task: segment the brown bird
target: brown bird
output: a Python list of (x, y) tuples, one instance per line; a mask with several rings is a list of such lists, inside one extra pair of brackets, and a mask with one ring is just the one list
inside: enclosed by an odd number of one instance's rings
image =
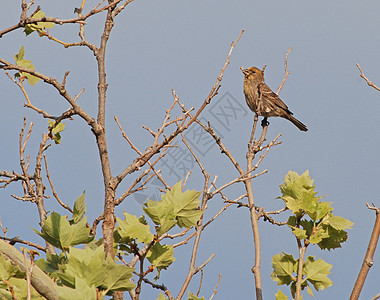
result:
[(264, 82), (264, 71), (254, 67), (247, 69), (242, 69), (244, 76), (244, 91), (246, 102), (250, 109), (258, 115), (264, 117), (262, 124), (268, 124), (267, 117), (281, 117), (290, 121), (302, 131), (308, 131), (307, 127), (301, 122), (294, 117), (292, 112), (288, 108), (286, 104), (280, 99), (278, 95), (271, 90)]

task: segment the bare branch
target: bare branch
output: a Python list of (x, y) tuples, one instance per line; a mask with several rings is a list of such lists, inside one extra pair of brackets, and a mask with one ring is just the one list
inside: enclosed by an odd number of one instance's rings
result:
[(256, 206), (255, 208), (258, 214), (257, 215), (258, 220), (259, 218), (263, 217), (264, 221), (268, 221), (273, 224), (278, 226), (282, 226), (287, 224), (287, 221), (283, 222), (279, 222), (275, 221), (271, 216), (270, 218), (270, 214), (278, 214), (282, 212), (287, 210), (287, 208), (286, 207), (280, 210), (273, 212), (265, 212), (263, 208), (262, 207), (258, 207)]
[(292, 47), (290, 47), (286, 55), (285, 56), (284, 66), (285, 68), (285, 75), (283, 80), (276, 93), (278, 95), (283, 87), (283, 85), (284, 85), (287, 78), (290, 73), (287, 68), (287, 64), (288, 56), (290, 52), (292, 49)]
[[(57, 18), (48, 17), (36, 18), (30, 17), (26, 17), (27, 9), (25, 10), (23, 9), (22, 15), (19, 23), (1, 31), (0, 32), (0, 39), (3, 35), (20, 28), (22, 28), (29, 24), (33, 24), (39, 22), (51, 22), (60, 25), (71, 23), (86, 24), (85, 20), (86, 20), (93, 15), (97, 14), (108, 9), (108, 8), (113, 7), (125, 0), (115, 0), (106, 5), (98, 10), (98, 7), (103, 1), (96, 5), (90, 12), (85, 15), (82, 15), (76, 18), (68, 19), (64, 20)], [(123, 8), (127, 5), (123, 4)], [(129, 3), (133, 1), (126, 1)]]
[(168, 297), (169, 300), (173, 300), (174, 299), (171, 294), (171, 293), (168, 289), (164, 284), (156, 284), (148, 280), (147, 278), (143, 277), (142, 280), (143, 281), (151, 286), (156, 289), (162, 290)]
[(199, 297), (199, 294), (202, 286), (204, 271), (205, 270), (201, 269), (201, 275), (199, 285), (198, 292), (197, 290), (196, 296)]
[(4, 236), (6, 239), (7, 235), (7, 228), (3, 226), (2, 222), (1, 221), (1, 216), (0, 219), (0, 226), (4, 233)]
[(226, 69), (230, 62), (230, 58), (234, 48), (239, 41), (241, 37), (244, 32), (244, 28), (235, 42), (234, 40), (231, 44), (230, 50), (226, 60), (225, 64), (222, 69), (219, 76), (218, 77), (208, 96), (200, 108), (197, 112), (191, 119), (188, 123), (186, 127), (190, 126), (198, 117), (205, 107), (209, 104), (213, 97), (215, 97), (218, 93), (220, 87), (220, 83), (222, 80), (224, 73), (225, 69)]
[(363, 261), (362, 266), (359, 273), (351, 294), (350, 296), (350, 300), (355, 300), (359, 298), (361, 291), (365, 281), (367, 275), (370, 269), (374, 265), (373, 259), (374, 255), (378, 242), (380, 234), (380, 209), (374, 206), (373, 204), (372, 208), (367, 202), (367, 208), (375, 211), (376, 215), (375, 223), (373, 229), (365, 257)]
[(0, 67), (5, 70), (15, 70), (28, 73), (37, 77), (41, 79), (45, 82), (54, 87), (59, 93), (63, 97), (68, 101), (73, 108), (76, 114), (82, 117), (92, 128), (96, 132), (100, 132), (102, 129), (91, 116), (86, 113), (76, 102), (69, 94), (66, 90), (64, 86), (59, 83), (55, 78), (47, 76), (41, 73), (34, 70), (23, 67), (18, 66), (10, 63), (1, 58), (0, 59), (0, 63), (3, 63), (4, 65)]
[(185, 235), (185, 234), (191, 229), (187, 228), (186, 229), (181, 232), (180, 232), (176, 234), (170, 234), (166, 233), (160, 236), (160, 238), (158, 240), (160, 241), (165, 238), (168, 238), (173, 239), (178, 237), (181, 236)]
[(0, 235), (0, 239), (4, 240), (9, 242), (10, 245), (15, 245), (13, 244), (19, 243), (27, 245), (31, 247), (33, 247), (44, 252), (46, 252), (46, 247), (44, 247), (40, 245), (29, 241), (24, 241), (26, 240), (19, 239), (19, 236), (11, 238), (7, 238), (6, 236), (2, 237)]
[(48, 180), (53, 193), (53, 195), (61, 206), (70, 212), (73, 213), (73, 210), (66, 204), (61, 201), (57, 193), (56, 192), (52, 182), (48, 168), (47, 159), (46, 160), (46, 155), (43, 156), (44, 159), (46, 172), (46, 176)]
[(222, 275), (220, 274), (219, 273), (219, 277), (215, 288), (212, 295), (211, 296), (209, 300), (212, 300), (217, 293), (217, 289), (219, 285)]
[[(11, 173), (11, 172), (4, 170), (5, 171), (0, 171), (0, 177), (5, 177), (10, 179), (0, 179), (0, 183), (5, 183), (2, 185), (0, 185), (0, 188), (4, 188), (12, 182), (19, 181), (25, 181), (27, 180), (25, 176), (21, 174), (18, 174), (14, 172)], [(27, 175), (29, 176), (28, 180), (32, 180), (34, 179), (33, 175)]]
[(134, 146), (134, 145), (125, 133), (117, 117), (115, 115), (114, 118), (122, 133), (122, 135), (130, 145), (133, 150), (137, 152), (137, 154), (142, 155), (142, 153), (138, 150), (136, 146)]
[(194, 270), (194, 275), (196, 274), (203, 268), (208, 264), (215, 255), (216, 254), (212, 254), (208, 259)]
[(364, 74), (360, 66), (358, 65), (360, 64), (356, 64), (356, 65), (359, 70), (361, 74), (360, 77), (361, 77), (366, 81), (368, 85), (379, 91), (380, 91), (380, 88), (372, 83)]
[(173, 247), (174, 248), (175, 248), (188, 243), (188, 241), (196, 235), (196, 232), (193, 232), (192, 234), (182, 241), (178, 243), (172, 245)]

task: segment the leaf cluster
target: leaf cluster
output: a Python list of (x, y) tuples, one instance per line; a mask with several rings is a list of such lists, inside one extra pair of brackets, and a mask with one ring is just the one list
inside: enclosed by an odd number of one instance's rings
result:
[[(309, 295), (313, 295), (313, 292), (310, 286), (311, 285), (318, 291), (327, 288), (332, 285), (332, 281), (327, 277), (330, 273), (332, 266), (321, 259), (315, 260), (314, 256), (308, 256), (303, 265), (301, 289), (302, 291), (306, 288)], [(273, 271), (270, 277), (279, 285), (290, 285), (290, 289), (293, 297), (295, 296), (296, 288), (297, 274), (300, 260), (293, 258), (292, 254), (283, 253), (272, 256), (272, 263)], [(276, 298), (277, 299), (283, 299), (281, 298)], [(285, 295), (285, 299), (287, 299)]]
[[(37, 22), (29, 24), (28, 24), (24, 27), (24, 31), (27, 36), (35, 31), (39, 33), (40, 36), (42, 36), (41, 33), (46, 29), (52, 29), (55, 24), (51, 22)], [(41, 11), (37, 11), (34, 15), (31, 16), (35, 19), (39, 19), (45, 17), (45, 13)]]
[[(287, 224), (296, 238), (299, 249), (305, 251), (308, 246), (312, 244), (318, 245), (319, 249), (333, 249), (340, 248), (342, 243), (346, 241), (348, 236), (345, 230), (351, 228), (353, 223), (342, 217), (336, 216), (332, 213), (333, 209), (330, 202), (319, 201), (325, 196), (318, 197), (315, 190), (315, 186), (307, 171), (300, 175), (294, 171), (289, 171), (280, 187), (282, 194), (281, 199), (285, 202), (286, 208), (292, 212), (287, 221)], [(302, 273), (301, 290), (307, 289), (308, 294), (313, 295), (311, 287), (312, 285), (316, 291), (322, 290), (332, 285), (332, 281), (327, 276), (330, 272), (332, 266), (320, 259), (316, 260), (313, 256), (308, 256), (301, 264)], [(272, 261), (273, 271), (271, 275), (272, 279), (279, 285), (289, 285), (293, 298), (296, 292), (296, 285), (299, 269), (300, 259), (294, 259), (292, 255), (284, 253), (273, 256)], [(288, 299), (280, 290), (276, 295), (276, 299)]]
[[(86, 219), (85, 191), (75, 202), (71, 219), (53, 211), (44, 222), (40, 232), (34, 229), (37, 234), (54, 247), (61, 250), (60, 254), (47, 253), (46, 257), (36, 261), (35, 265), (55, 280), (60, 299), (100, 299), (117, 291), (127, 291), (136, 287), (132, 280), (134, 268), (116, 262), (110, 257), (106, 257), (101, 239), (97, 242), (90, 232)], [(115, 252), (119, 257), (132, 255), (132, 257), (138, 256), (141, 264), (146, 259), (150, 265), (145, 273), (148, 274), (157, 269), (157, 280), (161, 270), (165, 270), (175, 261), (173, 246), (163, 244), (158, 238), (175, 226), (189, 228), (195, 225), (202, 214), (199, 209), (199, 200), (200, 192), (192, 191), (181, 192), (181, 181), (163, 195), (160, 201), (149, 201), (144, 205), (144, 210), (149, 218), (155, 225), (153, 233), (144, 216), (138, 217), (124, 212), (124, 219), (117, 218), (117, 225), (114, 232), (115, 242)], [(5, 299), (12, 299), (12, 293), (22, 299), (26, 293), (25, 274), (18, 267), (14, 266), (2, 256), (0, 256), (0, 295)], [(37, 292), (33, 290), (34, 299), (43, 299)], [(83, 249), (73, 247), (79, 245), (85, 245)], [(159, 297), (163, 297), (162, 293)]]
[(144, 205), (143, 210), (156, 226), (154, 227), (155, 233), (152, 233), (150, 226), (147, 223), (145, 216), (137, 217), (124, 212), (124, 220), (117, 218), (118, 225), (115, 229), (115, 241), (121, 254), (137, 254), (142, 247), (148, 244), (149, 250), (146, 256), (147, 260), (151, 263), (153, 269), (157, 269), (157, 274), (156, 279), (158, 279), (161, 270), (166, 270), (169, 265), (174, 262), (173, 249), (172, 245), (162, 245), (159, 241), (161, 236), (166, 233), (175, 226), (182, 228), (190, 228), (196, 225), (203, 213), (199, 210), (199, 197), (201, 193), (194, 190), (182, 192), (181, 187), (181, 181), (173, 186), (170, 190), (163, 194), (160, 201), (153, 201), (149, 199)]
[(307, 171), (300, 175), (290, 170), (284, 179), (284, 183), (280, 187), (282, 194), (281, 198), (285, 203), (287, 208), (293, 213), (288, 219), (288, 225), (297, 239), (306, 243), (317, 244), (320, 248), (329, 250), (341, 247), (341, 244), (347, 240), (347, 233), (344, 229), (350, 229), (354, 223), (342, 217), (336, 216), (332, 213), (333, 209), (330, 202), (319, 201), (324, 197), (316, 197), (315, 186)]

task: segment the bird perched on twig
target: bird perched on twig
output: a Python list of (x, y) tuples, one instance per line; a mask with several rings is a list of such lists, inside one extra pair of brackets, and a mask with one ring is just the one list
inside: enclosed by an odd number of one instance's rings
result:
[(262, 70), (255, 67), (252, 67), (248, 69), (241, 68), (244, 75), (244, 91), (246, 102), (250, 109), (258, 115), (265, 117), (261, 125), (268, 124), (267, 117), (281, 117), (290, 121), (302, 131), (308, 131), (307, 127), (301, 122), (294, 117), (292, 112), (288, 108), (286, 104), (280, 99), (278, 95), (271, 90), (264, 82), (264, 69)]

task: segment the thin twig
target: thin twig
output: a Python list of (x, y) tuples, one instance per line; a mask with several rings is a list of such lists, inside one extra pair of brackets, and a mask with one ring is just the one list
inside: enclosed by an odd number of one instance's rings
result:
[(7, 229), (5, 226), (4, 228), (1, 220), (1, 216), (0, 218), (0, 226), (3, 231), (5, 239), (6, 237), (7, 239)]
[[(34, 264), (34, 262), (32, 258), (31, 261), (30, 269), (28, 266), (28, 260), (26, 254), (26, 249), (23, 250), (24, 258), (24, 264), (26, 276), (27, 284), (27, 300), (31, 300), (31, 276)], [(33, 257), (34, 256), (30, 257), (33, 258)]]
[(368, 273), (370, 269), (374, 264), (373, 260), (376, 248), (379, 240), (380, 232), (380, 209), (373, 204), (372, 208), (368, 203), (366, 205), (368, 209), (375, 211), (376, 215), (375, 224), (374, 224), (371, 236), (363, 262), (356, 281), (350, 296), (350, 300), (356, 300), (359, 298), (360, 294)]
[(9, 244), (13, 245), (17, 243), (19, 243), (27, 245), (31, 247), (33, 247), (44, 252), (46, 252), (46, 247), (44, 247), (40, 245), (36, 244), (32, 242), (19, 239), (19, 237), (7, 238), (9, 237), (1, 237), (0, 235), (0, 239), (4, 240), (9, 241)]
[[(56, 24), (61, 25), (69, 23), (73, 23), (86, 24), (85, 20), (94, 15), (106, 10), (111, 7), (116, 5), (123, 0), (115, 0), (110, 3), (97, 10), (98, 4), (88, 13), (77, 18), (62, 20), (58, 18), (47, 17), (37, 18), (26, 18), (26, 10), (24, 13), (24, 17), (21, 17), (19, 23), (1, 31), (0, 32), (0, 38), (5, 34), (17, 29), (25, 27), (25, 25), (31, 24), (39, 22), (51, 22)], [(126, 2), (131, 2), (130, 0)], [(123, 6), (125, 7), (125, 3)]]
[(196, 235), (196, 232), (193, 233), (185, 239), (182, 241), (178, 243), (172, 245), (174, 249), (175, 248), (178, 247), (182, 245), (187, 244), (190, 239)]
[(201, 271), (201, 275), (199, 285), (198, 290), (196, 294), (197, 297), (199, 297), (199, 295), (202, 285), (204, 273), (204, 272), (203, 268)]
[(212, 300), (217, 293), (217, 289), (219, 285), (222, 275), (220, 274), (219, 273), (219, 277), (216, 285), (212, 295), (211, 296), (209, 300)]
[[(283, 222), (279, 222), (274, 220), (271, 216), (268, 215), (271, 214), (267, 212), (266, 213), (262, 207), (258, 207), (256, 206), (255, 208), (258, 214), (257, 215), (258, 219), (262, 217), (263, 217), (264, 221), (268, 221), (273, 224), (278, 226), (282, 226), (287, 224), (287, 221)], [(278, 211), (272, 212), (271, 213), (274, 214), (279, 214), (279, 213), (284, 211), (288, 209), (286, 207)]]
[(160, 241), (165, 238), (168, 238), (173, 239), (184, 235), (191, 229), (187, 228), (186, 229), (181, 232), (180, 232), (176, 234), (172, 234), (166, 233), (160, 236), (158, 240), (159, 241)]
[(361, 77), (366, 81), (368, 85), (374, 88), (379, 91), (380, 91), (380, 88), (373, 84), (364, 74), (360, 66), (358, 65), (360, 64), (356, 64), (356, 65), (359, 70), (361, 74), (360, 77)]
[(276, 93), (278, 96), (280, 92), (283, 87), (284, 84), (287, 78), (290, 73), (287, 68), (287, 64), (288, 56), (290, 52), (292, 49), (292, 47), (290, 47), (286, 55), (285, 56), (284, 66), (285, 68), (285, 75), (283, 80)]
[(43, 157), (44, 158), (46, 173), (46, 177), (47, 177), (51, 188), (53, 193), (53, 195), (61, 206), (70, 212), (73, 213), (73, 210), (66, 204), (61, 201), (56, 191), (52, 182), (48, 168), (47, 159), (45, 154)]
[(153, 288), (161, 290), (168, 296), (169, 300), (173, 300), (174, 299), (171, 294), (171, 293), (168, 289), (164, 284), (157, 284), (150, 281), (147, 278), (143, 277), (142, 280), (146, 283), (152, 286)]

